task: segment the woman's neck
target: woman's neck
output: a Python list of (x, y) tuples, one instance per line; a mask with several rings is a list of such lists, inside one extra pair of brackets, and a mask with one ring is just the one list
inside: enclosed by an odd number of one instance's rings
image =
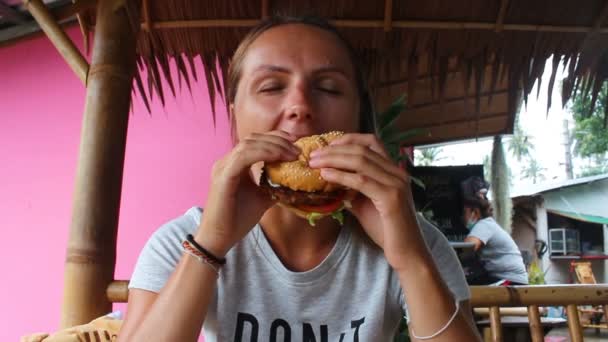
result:
[(272, 248), (285, 267), (292, 271), (298, 272), (302, 272), (310, 270), (316, 267), (328, 256), (335, 244), (339, 235), (341, 228), (334, 219), (326, 218), (316, 222), (316, 226), (311, 227), (306, 220), (298, 217), (284, 208), (278, 206), (274, 206), (266, 212), (260, 221), (263, 231)]

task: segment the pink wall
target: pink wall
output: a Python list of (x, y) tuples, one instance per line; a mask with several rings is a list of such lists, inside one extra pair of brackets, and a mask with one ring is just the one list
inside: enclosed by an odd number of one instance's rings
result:
[[(46, 38), (40, 37), (0, 49), (0, 210), (2, 241), (0, 264), (4, 276), (0, 282), (0, 341), (15, 341), (24, 333), (39, 331), (52, 331), (58, 327), (63, 281), (63, 263), (71, 215), (71, 205), (85, 89)], [(219, 111), (217, 129), (213, 128), (204, 82), (193, 86), (192, 97), (185, 88), (176, 101), (169, 100), (164, 109), (155, 101), (151, 117), (137, 98), (129, 125), (118, 241), (118, 261), (115, 278), (128, 280), (140, 249), (149, 235), (162, 223), (182, 213), (193, 205), (204, 205), (212, 162), (228, 150), (230, 143), (225, 112)], [(70, 34), (78, 44), (82, 42), (77, 30), (71, 29)]]

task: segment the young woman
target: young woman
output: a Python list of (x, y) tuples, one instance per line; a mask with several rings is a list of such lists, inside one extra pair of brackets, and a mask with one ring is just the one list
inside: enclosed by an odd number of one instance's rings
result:
[(528, 285), (528, 276), (521, 253), (511, 236), (495, 221), (492, 215), (492, 207), (486, 195), (489, 184), (478, 177), (468, 178), (463, 183), (464, 196), (463, 201), (464, 208), (463, 217), (465, 225), (470, 231), (464, 242), (471, 242), (475, 244), (474, 248), (486, 271), (483, 276), (471, 281), (471, 285), (482, 285), (495, 284), (507, 281), (509, 285)]
[[(437, 341), (472, 341), (478, 338), (460, 303), (468, 299), (468, 292), (458, 263), (444, 238), (433, 227), (420, 229), (414, 213), (408, 174), (390, 160), (380, 141), (374, 135), (368, 94), (351, 48), (332, 26), (318, 19), (296, 18), (273, 18), (254, 28), (241, 44), (234, 55), (227, 81), (235, 147), (214, 165), (206, 209), (195, 208), (157, 230), (142, 252), (130, 283), (128, 314), (119, 341), (196, 341), (202, 327), (207, 341), (391, 341), (405, 309), (409, 312), (411, 332), (422, 339)], [(321, 219), (312, 229), (304, 219), (276, 204), (255, 185), (261, 173), (255, 166), (263, 162), (294, 160), (299, 153), (292, 143), (299, 137), (335, 130), (345, 131), (346, 135), (312, 155), (309, 166), (320, 169), (324, 179), (361, 191), (349, 210), (351, 215), (342, 228), (333, 218)], [(193, 235), (191, 241), (184, 241), (189, 233)], [(205, 258), (193, 256), (198, 250)]]

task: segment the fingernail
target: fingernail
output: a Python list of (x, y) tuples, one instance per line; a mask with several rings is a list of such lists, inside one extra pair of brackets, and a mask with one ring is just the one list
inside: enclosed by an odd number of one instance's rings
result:
[(319, 153), (318, 150), (315, 150), (310, 153), (310, 158), (314, 158), (319, 155), (317, 154)]

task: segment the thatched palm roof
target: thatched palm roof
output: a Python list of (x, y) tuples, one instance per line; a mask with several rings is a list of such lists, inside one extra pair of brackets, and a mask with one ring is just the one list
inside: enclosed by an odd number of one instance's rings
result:
[[(355, 47), (364, 63), (377, 106), (381, 109), (402, 93), (407, 93), (410, 109), (399, 121), (401, 128), (426, 127), (430, 135), (415, 138), (415, 143), (425, 143), (506, 133), (510, 133), (521, 96), (527, 98), (535, 82), (539, 82), (546, 62), (550, 58), (552, 73), (548, 94), (556, 84), (555, 75), (560, 64), (568, 70), (568, 77), (563, 82), (563, 99), (568, 100), (578, 87), (595, 95), (608, 77), (608, 2), (603, 0), (572, 1), (568, 0), (429, 0), (425, 1), (307, 0), (230, 0), (185, 0), (159, 1), (143, 0), (140, 7), (136, 1), (127, 0), (133, 25), (141, 27), (137, 44), (139, 67), (147, 69), (147, 80), (137, 76), (138, 93), (147, 100), (154, 95), (163, 100), (168, 94), (163, 93), (161, 84), (166, 81), (173, 90), (176, 82), (169, 73), (169, 60), (175, 59), (180, 77), (187, 83), (198, 76), (203, 76), (209, 85), (211, 99), (223, 95), (220, 73), (225, 73), (234, 49), (247, 30), (262, 18), (274, 14), (312, 14), (332, 19)], [(80, 12), (85, 22), (94, 22), (93, 11)], [(193, 61), (199, 55), (205, 70), (196, 70)]]

